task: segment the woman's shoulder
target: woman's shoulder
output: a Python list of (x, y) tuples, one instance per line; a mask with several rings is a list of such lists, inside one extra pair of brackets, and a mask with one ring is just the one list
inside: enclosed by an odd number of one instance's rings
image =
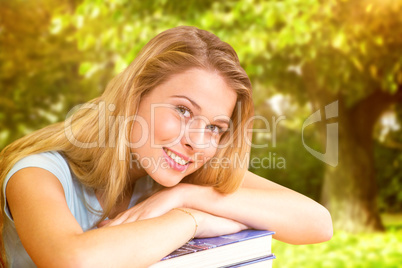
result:
[[(64, 194), (67, 198), (72, 191), (73, 187), (73, 181), (71, 173), (67, 162), (59, 152), (54, 151), (50, 151), (37, 154), (30, 155), (24, 157), (18, 161), (16, 163), (7, 174), (3, 182), (2, 193), (2, 197), (5, 202), (7, 199), (6, 189), (9, 184), (10, 180), (14, 179), (13, 175), (25, 168), (38, 168), (43, 169), (51, 173), (58, 179), (62, 186), (64, 190)], [(7, 203), (3, 202), (5, 203), (4, 210), (7, 216), (12, 220), (11, 214), (8, 209)], [(41, 182), (41, 177), (34, 177), (36, 181), (34, 182), (40, 184)], [(23, 176), (29, 176), (29, 171), (27, 175)]]
[(62, 155), (62, 154), (56, 151), (49, 151), (45, 152), (26, 156), (19, 160), (11, 169), (6, 176), (3, 183), (7, 184), (8, 180), (17, 172), (22, 169), (30, 167), (40, 168), (48, 171), (57, 177), (64, 187), (71, 183), (72, 177), (71, 172), (69, 166), (67, 162)]
[(40, 153), (39, 153), (26, 156), (19, 160), (16, 165), (19, 164), (26, 162), (29, 163), (51, 163), (62, 164), (66, 163), (66, 161), (60, 152), (56, 151), (48, 151)]
[(68, 163), (60, 153), (56, 151), (47, 151), (49, 152), (44, 152), (27, 156), (26, 156), (21, 159), (14, 165), (10, 171), (7, 177), (13, 176), (10, 173), (14, 173), (23, 168), (30, 167), (36, 167), (45, 169), (51, 172), (57, 172), (55, 173), (66, 171), (66, 169), (69, 170)]

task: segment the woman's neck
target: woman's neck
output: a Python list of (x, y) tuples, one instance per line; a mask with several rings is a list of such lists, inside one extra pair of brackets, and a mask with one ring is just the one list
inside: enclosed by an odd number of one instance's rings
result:
[(130, 165), (129, 172), (130, 181), (134, 183), (139, 179), (147, 175), (148, 175), (146, 171), (136, 163), (132, 164), (134, 165)]

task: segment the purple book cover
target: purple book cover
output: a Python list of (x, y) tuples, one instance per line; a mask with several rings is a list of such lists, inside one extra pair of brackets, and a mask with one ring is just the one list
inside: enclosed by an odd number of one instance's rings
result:
[(207, 238), (199, 238), (191, 240), (181, 247), (174, 251), (170, 254), (162, 259), (163, 260), (170, 259), (176, 257), (209, 249), (226, 245), (246, 240), (255, 238), (275, 234), (271, 231), (257, 230), (253, 230), (244, 230), (234, 234), (225, 235), (217, 237)]

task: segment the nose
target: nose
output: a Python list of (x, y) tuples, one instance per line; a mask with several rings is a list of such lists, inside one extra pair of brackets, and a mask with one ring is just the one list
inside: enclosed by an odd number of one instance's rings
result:
[(201, 120), (196, 120), (191, 122), (189, 122), (185, 127), (185, 131), (182, 140), (182, 144), (187, 148), (193, 151), (196, 150), (203, 149), (207, 148), (207, 146), (205, 130), (206, 123)]

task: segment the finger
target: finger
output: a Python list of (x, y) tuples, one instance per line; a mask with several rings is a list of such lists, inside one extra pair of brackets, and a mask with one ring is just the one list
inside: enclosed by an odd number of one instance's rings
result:
[(125, 213), (127, 214), (122, 214), (117, 216), (113, 219), (111, 219), (107, 220), (107, 223), (102, 226), (105, 227), (106, 227), (119, 225), (125, 222), (128, 217), (129, 217), (129, 213)]
[(121, 217), (119, 218), (113, 219), (113, 220), (109, 222), (106, 226), (116, 226), (122, 224), (126, 221), (127, 217)]
[(107, 224), (112, 220), (109, 219), (107, 220), (105, 220), (101, 222), (97, 225), (98, 228), (102, 228), (103, 227), (107, 225), (105, 224)]
[(123, 224), (128, 223), (134, 222), (138, 220), (138, 213), (136, 213), (131, 210), (123, 213), (120, 215), (119, 215), (106, 225), (109, 226), (114, 226)]

